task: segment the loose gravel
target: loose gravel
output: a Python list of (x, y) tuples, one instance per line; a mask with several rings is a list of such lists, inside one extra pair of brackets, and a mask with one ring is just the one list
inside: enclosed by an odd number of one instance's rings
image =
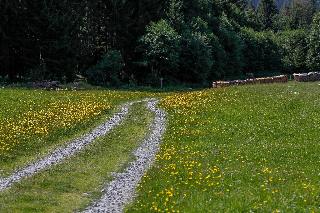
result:
[(155, 118), (150, 128), (150, 135), (144, 140), (142, 144), (134, 153), (136, 160), (130, 164), (128, 168), (122, 173), (114, 174), (115, 179), (105, 187), (104, 191), (103, 189), (104, 194), (101, 199), (96, 202), (91, 206), (87, 208), (84, 212), (86, 213), (103, 212), (110, 212), (114, 213), (123, 212), (125, 205), (129, 203), (133, 200), (137, 186), (143, 176), (154, 161), (156, 154), (159, 150), (159, 146), (162, 138), (163, 133), (165, 132), (166, 116), (165, 112), (157, 108), (156, 109), (157, 101), (155, 100), (151, 100), (146, 104), (149, 110), (155, 113)]
[(96, 139), (107, 134), (114, 128), (119, 125), (124, 118), (125, 118), (128, 113), (130, 106), (138, 102), (131, 102), (122, 106), (119, 112), (114, 114), (112, 118), (111, 118), (105, 123), (101, 125), (96, 128), (91, 132), (73, 141), (67, 145), (59, 148), (55, 150), (50, 154), (37, 161), (34, 163), (30, 164), (23, 168), (14, 172), (13, 174), (8, 177), (4, 178), (0, 178), (0, 192), (7, 189), (15, 183), (20, 182), (24, 178), (29, 177), (35, 174), (52, 166), (60, 163), (67, 158), (74, 155), (91, 143)]

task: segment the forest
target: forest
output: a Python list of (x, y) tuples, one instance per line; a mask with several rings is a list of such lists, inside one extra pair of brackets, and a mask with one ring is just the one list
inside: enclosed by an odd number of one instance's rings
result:
[(149, 85), (157, 87), (161, 78), (168, 84), (177, 85), (181, 84), (209, 86), (213, 80), (235, 79), (244, 78), (249, 75), (260, 76), (269, 76), (275, 73), (307, 72), (320, 70), (320, 14), (318, 10), (318, 3), (314, 0), (292, 0), (279, 8), (273, 0), (262, 0), (256, 5), (245, 0), (100, 0), (85, 0), (81, 1), (69, 0), (56, 1), (52, 0), (0, 0), (0, 82), (32, 82), (48, 80), (54, 80), (68, 83), (83, 77), (88, 83), (101, 86), (116, 87), (124, 85), (134, 86)]

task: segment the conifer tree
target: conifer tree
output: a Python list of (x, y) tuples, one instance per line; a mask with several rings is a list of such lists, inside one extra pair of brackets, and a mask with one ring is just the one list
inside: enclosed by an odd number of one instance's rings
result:
[(258, 19), (260, 22), (263, 30), (272, 29), (274, 18), (277, 13), (277, 9), (274, 0), (262, 0), (259, 5), (258, 8), (257, 13)]

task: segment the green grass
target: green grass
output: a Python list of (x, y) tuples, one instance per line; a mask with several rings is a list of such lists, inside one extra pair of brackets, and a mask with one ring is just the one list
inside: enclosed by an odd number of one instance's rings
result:
[[(49, 152), (58, 146), (84, 133), (89, 131), (100, 123), (106, 120), (112, 113), (116, 111), (119, 104), (132, 100), (139, 100), (147, 96), (153, 96), (153, 93), (103, 90), (73, 91), (51, 91), (20, 89), (0, 89), (0, 177), (10, 174), (13, 170), (22, 166)], [(47, 128), (47, 134), (36, 132), (42, 130), (43, 126)], [(47, 113), (53, 113), (49, 116)], [(65, 127), (63, 121), (67, 124)]]
[[(81, 100), (94, 104), (109, 103), (111, 107), (106, 110), (102, 106), (99, 114), (88, 117), (66, 128), (55, 128), (45, 136), (31, 136), (0, 159), (0, 175), (9, 173), (14, 168), (29, 161), (74, 137), (92, 128), (112, 113), (120, 103), (149, 96), (163, 97), (160, 105), (168, 112), (168, 124), (163, 143), (154, 165), (144, 177), (139, 187), (136, 201), (126, 208), (128, 212), (276, 212), (320, 212), (320, 142), (320, 83), (290, 83), (288, 84), (256, 85), (187, 92), (185, 91), (158, 94), (143, 92), (94, 90), (77, 92), (65, 91), (56, 92), (7, 89), (0, 89), (0, 121), (15, 120), (30, 111), (37, 112), (42, 108), (46, 109), (53, 102), (76, 104)], [(82, 209), (101, 196), (100, 191), (105, 183), (111, 180), (110, 172), (121, 171), (132, 158), (132, 150), (141, 142), (148, 130), (148, 126), (153, 116), (140, 104), (135, 107), (127, 120), (106, 137), (94, 143), (84, 151), (61, 164), (22, 181), (6, 191), (0, 193), (0, 212), (71, 212)]]
[(153, 114), (147, 110), (144, 104), (137, 104), (131, 110), (128, 117), (119, 127), (115, 129), (107, 136), (99, 139), (82, 152), (59, 165), (53, 167), (30, 178), (25, 179), (20, 183), (0, 194), (0, 212), (4, 213), (9, 212), (72, 212), (84, 208), (94, 200), (101, 196), (101, 190), (106, 182), (112, 179), (110, 172), (121, 171), (132, 158), (131, 152), (136, 148), (146, 135), (150, 124), (153, 118)]
[(162, 102), (162, 106), (169, 113), (169, 121), (167, 130), (161, 150), (152, 169), (145, 175), (139, 188), (138, 196), (135, 202), (127, 208), (128, 212), (258, 212), (320, 212), (320, 142), (320, 83), (292, 83), (287, 84), (262, 85), (246, 86), (187, 93), (179, 93), (165, 98)]

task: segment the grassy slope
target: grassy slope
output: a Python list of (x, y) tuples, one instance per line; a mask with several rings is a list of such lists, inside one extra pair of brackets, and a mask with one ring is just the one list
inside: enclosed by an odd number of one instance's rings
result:
[[(98, 125), (114, 112), (119, 104), (131, 100), (136, 100), (153, 94), (149, 93), (101, 90), (102, 91), (48, 91), (36, 90), (14, 89), (0, 89), (0, 148), (3, 146), (2, 142), (12, 147), (11, 151), (4, 151), (0, 149), (0, 176), (5, 176), (12, 172), (14, 169), (23, 165), (39, 156), (44, 154), (71, 139), (76, 137)], [(55, 123), (52, 127), (49, 126), (53, 120), (43, 118), (39, 116), (41, 109), (45, 113), (50, 112), (54, 113)], [(45, 126), (48, 126), (48, 134), (36, 134), (37, 129), (40, 129)], [(65, 127), (61, 126), (60, 120), (66, 119), (70, 125)], [(86, 111), (90, 111), (87, 115), (83, 116), (80, 114)], [(27, 121), (22, 125), (21, 120)], [(57, 107), (51, 107), (55, 103)], [(91, 103), (91, 107), (85, 108)], [(33, 121), (33, 123), (26, 123), (29, 121)], [(63, 113), (67, 116), (62, 117)], [(60, 105), (62, 109), (58, 109)], [(67, 107), (64, 111), (63, 107)], [(11, 128), (8, 124), (12, 124)]]
[(153, 116), (150, 112), (148, 112), (143, 104), (137, 104), (130, 113), (129, 117), (117, 128), (110, 134), (104, 138), (100, 139), (89, 147), (87, 150), (59, 165), (25, 180), (19, 184), (15, 184), (12, 188), (0, 194), (0, 212), (73, 212), (74, 210), (83, 208), (89, 204), (92, 200), (100, 197), (103, 186), (105, 182), (111, 179), (110, 172), (119, 171), (132, 158), (131, 154), (133, 150), (145, 136), (147, 132)]
[(139, 195), (135, 203), (128, 208), (128, 212), (148, 212), (152, 211), (165, 212), (247, 212), (251, 211), (262, 212), (306, 212), (319, 211), (320, 195), (320, 142), (320, 83), (301, 84), (291, 83), (280, 85), (267, 85), (247, 86), (188, 93), (183, 93), (167, 97), (163, 100), (162, 105), (169, 113), (169, 123), (162, 148), (157, 158), (155, 166), (145, 176), (139, 188)]

